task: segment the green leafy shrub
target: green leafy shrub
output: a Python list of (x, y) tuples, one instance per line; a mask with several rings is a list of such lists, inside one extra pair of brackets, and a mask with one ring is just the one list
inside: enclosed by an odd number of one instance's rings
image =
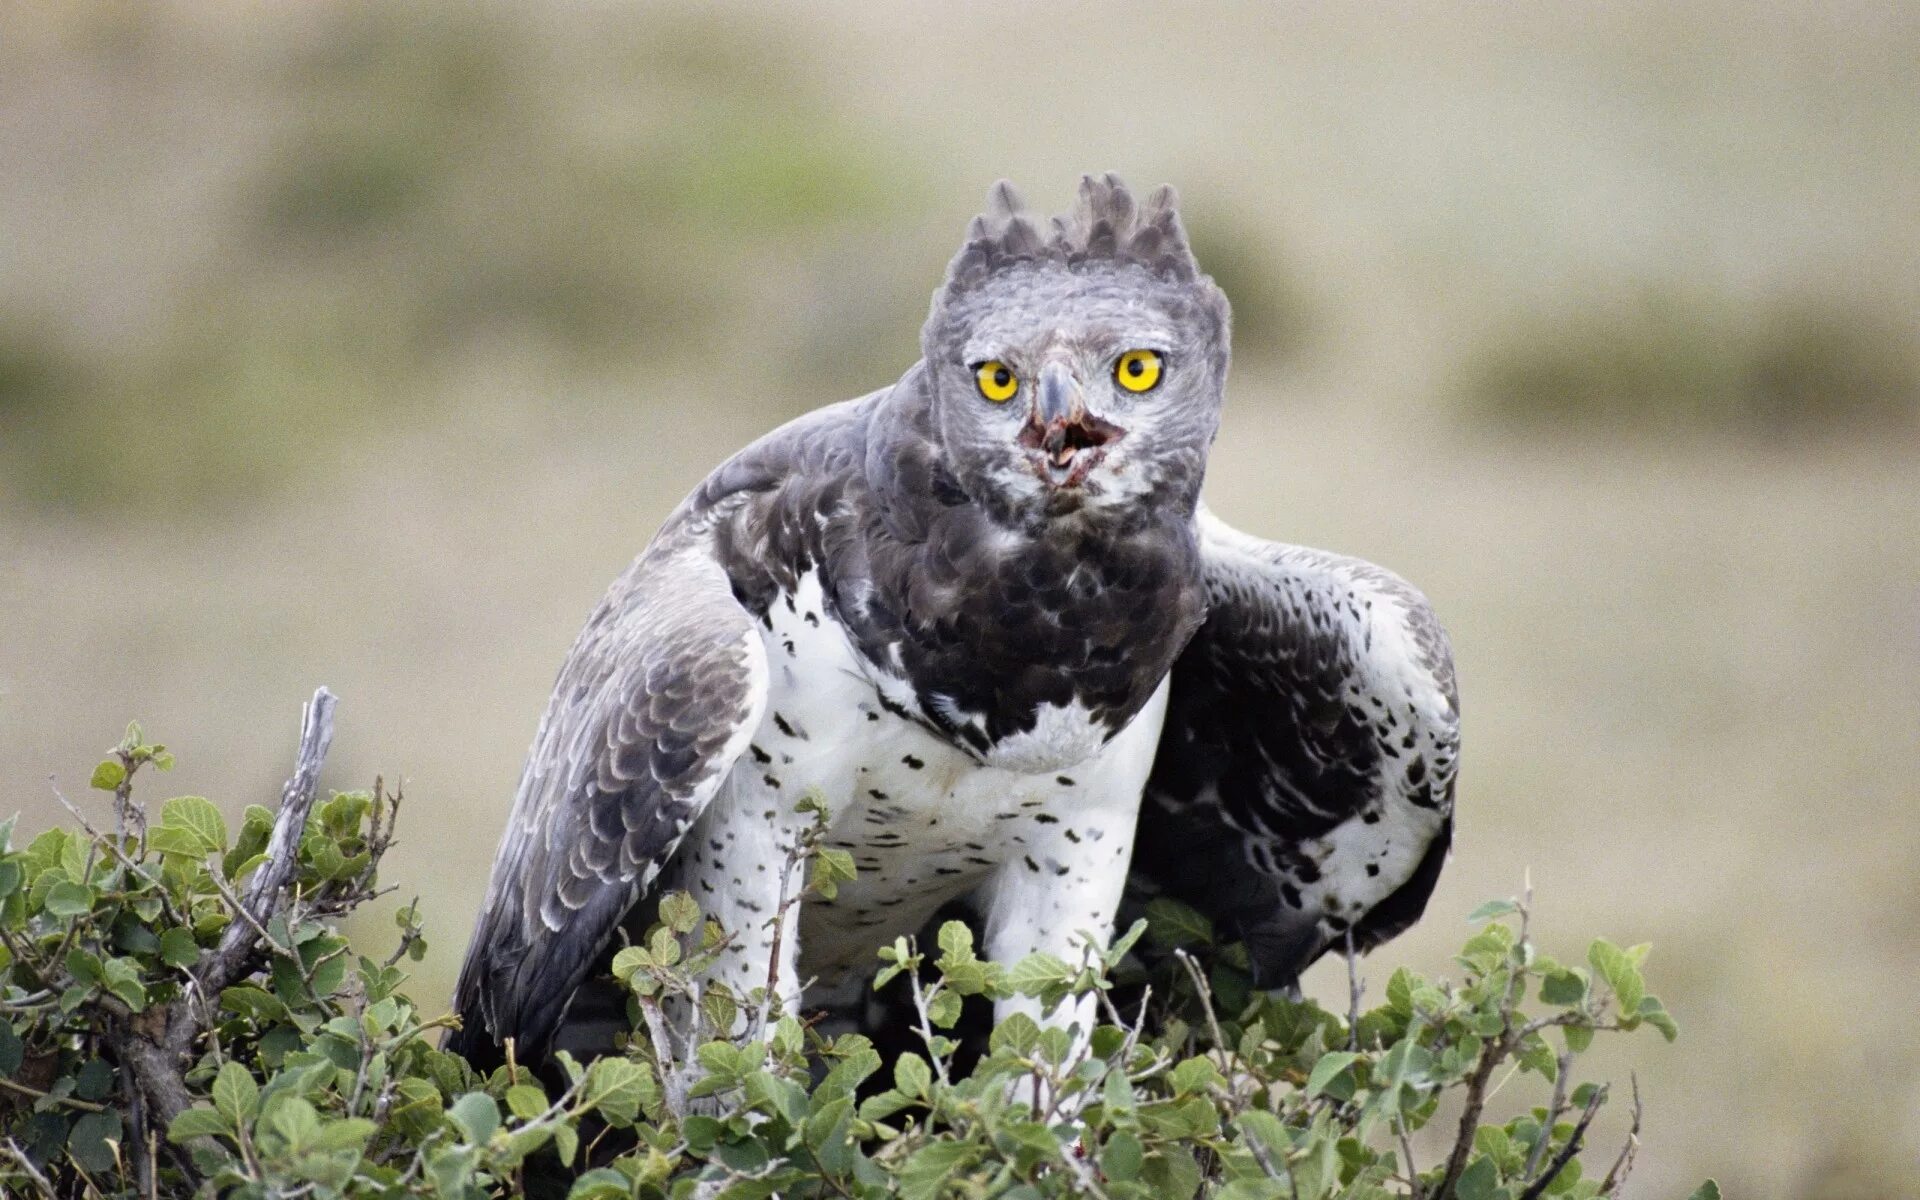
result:
[[(933, 948), (904, 937), (884, 950), (877, 986), (907, 988), (922, 1049), (886, 1061), (864, 1035), (827, 1036), (758, 988), (741, 997), (701, 983), (700, 969), (727, 938), (683, 893), (662, 898), (657, 927), (613, 962), (631, 991), (636, 1032), (625, 1052), (584, 1066), (564, 1058), (552, 1086), (512, 1061), (485, 1077), (433, 1044), (452, 1018), (407, 996), (402, 964), (424, 953), (415, 906), (399, 911), (397, 940), (379, 956), (356, 952), (338, 930), (343, 916), (378, 893), (375, 877), (400, 801), (383, 787), (314, 798), (332, 698), (319, 694), (279, 813), (250, 806), (234, 830), (204, 798), (174, 797), (151, 815), (131, 794), (137, 776), (172, 762), (135, 727), (91, 779), (112, 798), (112, 827), (54, 828), (18, 848), (0, 832), (0, 1189), (19, 1196), (495, 1197), (541, 1189), (575, 1197), (1028, 1197), (1529, 1200), (1617, 1195), (1639, 1142), (1638, 1096), (1626, 1148), (1590, 1156), (1589, 1125), (1611, 1092), (1575, 1074), (1595, 1034), (1649, 1027), (1672, 1039), (1676, 1026), (1642, 978), (1646, 949), (1594, 941), (1585, 964), (1557, 963), (1534, 948), (1525, 900), (1483, 905), (1453, 983), (1396, 970), (1378, 1007), (1341, 1014), (1248, 987), (1239, 948), (1220, 945), (1199, 913), (1159, 902), (1109, 949), (1068, 961), (1041, 953), (1009, 966), (982, 960), (964, 923), (944, 924)], [(1018, 994), (1046, 1003), (1091, 996), (1101, 1020), (1085, 1039), (1018, 1015), (1000, 1023), (964, 1071), (955, 1029), (967, 1007)], [(787, 861), (807, 879), (771, 919), (782, 922), (804, 894), (831, 894), (854, 870), (812, 836)], [(1410, 1140), (1452, 1097), (1462, 1110), (1444, 1155), (1414, 1164)], [(1486, 1117), (1494, 1080), (1529, 1081), (1535, 1098), (1504, 1121)]]

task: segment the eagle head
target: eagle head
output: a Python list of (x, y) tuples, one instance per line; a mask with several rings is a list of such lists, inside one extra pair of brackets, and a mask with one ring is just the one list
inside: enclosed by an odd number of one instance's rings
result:
[(1173, 189), (1162, 186), (1138, 206), (1117, 176), (1082, 177), (1076, 208), (1042, 232), (1011, 185), (1003, 181), (990, 190), (988, 211), (975, 219), (935, 298), (921, 337), (935, 432), (949, 472), (974, 499), (1017, 522), (1128, 505), (1197, 503), (1207, 452), (1217, 429), (1229, 356), (1230, 307), (1221, 291), (1198, 269), (1179, 219)]

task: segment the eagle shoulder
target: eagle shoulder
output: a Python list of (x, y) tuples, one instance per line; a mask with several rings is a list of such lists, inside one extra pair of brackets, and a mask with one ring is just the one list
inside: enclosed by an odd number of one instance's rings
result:
[(1424, 596), (1391, 571), (1357, 559), (1257, 539), (1233, 529), (1202, 509), (1199, 520), (1209, 603), (1208, 618), (1174, 666), (1169, 710), (1145, 804), (1134, 873), (1141, 888), (1170, 893), (1201, 908), (1248, 942), (1261, 982), (1280, 987), (1349, 933), (1363, 949), (1400, 932), (1421, 913), (1449, 846), (1459, 743), (1457, 691), (1449, 641)]

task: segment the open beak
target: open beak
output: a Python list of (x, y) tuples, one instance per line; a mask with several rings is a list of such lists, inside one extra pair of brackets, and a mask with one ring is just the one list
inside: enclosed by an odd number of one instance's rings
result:
[(1124, 435), (1124, 429), (1092, 413), (1087, 407), (1082, 387), (1065, 365), (1054, 361), (1042, 368), (1028, 421), (1020, 433), (1020, 443), (1034, 453), (1040, 473), (1053, 485), (1067, 487), (1078, 486), (1105, 456), (1106, 447)]

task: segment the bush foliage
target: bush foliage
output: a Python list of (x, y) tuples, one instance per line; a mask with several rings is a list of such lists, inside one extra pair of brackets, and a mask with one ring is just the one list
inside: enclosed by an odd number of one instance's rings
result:
[[(454, 1018), (405, 994), (404, 964), (425, 952), (415, 906), (402, 908), (392, 945), (359, 953), (339, 931), (342, 917), (370, 899), (400, 800), (380, 786), (311, 803), (301, 831), (267, 807), (248, 807), (235, 829), (207, 799), (176, 796), (151, 813), (131, 795), (136, 776), (172, 763), (136, 726), (94, 773), (93, 786), (112, 795), (112, 828), (76, 818), (18, 847), (0, 826), (0, 1191), (19, 1196), (494, 1197), (546, 1185), (580, 1200), (622, 1197), (1187, 1197), (1379, 1200), (1580, 1200), (1619, 1193), (1639, 1142), (1638, 1096), (1626, 1146), (1589, 1149), (1589, 1124), (1611, 1090), (1576, 1078), (1580, 1059), (1597, 1033), (1676, 1026), (1642, 979), (1646, 949), (1595, 941), (1584, 964), (1555, 962), (1534, 947), (1525, 900), (1483, 905), (1452, 982), (1395, 970), (1377, 1007), (1342, 1014), (1249, 987), (1242, 956), (1191, 910), (1160, 902), (1108, 950), (1070, 962), (1041, 953), (1009, 966), (981, 960), (964, 923), (944, 924), (933, 947), (904, 938), (884, 950), (877, 986), (907, 989), (921, 1049), (886, 1060), (866, 1036), (828, 1035), (757, 990), (741, 997), (700, 983), (699, 970), (727, 937), (683, 894), (666, 898), (649, 938), (620, 952), (614, 971), (630, 985), (636, 1032), (624, 1055), (563, 1065), (550, 1084), (513, 1061), (484, 1077), (435, 1043)], [(1084, 1039), (1018, 1015), (1000, 1023), (969, 1063), (955, 1028), (967, 1008), (1011, 995), (1094, 998), (1101, 1021)], [(833, 892), (852, 864), (805, 844), (789, 862), (807, 869), (793, 896)], [(1483, 1107), (1497, 1078), (1532, 1088), (1532, 1106), (1494, 1122)], [(1439, 1119), (1451, 1131), (1432, 1161), (1412, 1162), (1412, 1134)], [(259, 888), (280, 863), (285, 885)], [(281, 813), (296, 809), (297, 771)]]

